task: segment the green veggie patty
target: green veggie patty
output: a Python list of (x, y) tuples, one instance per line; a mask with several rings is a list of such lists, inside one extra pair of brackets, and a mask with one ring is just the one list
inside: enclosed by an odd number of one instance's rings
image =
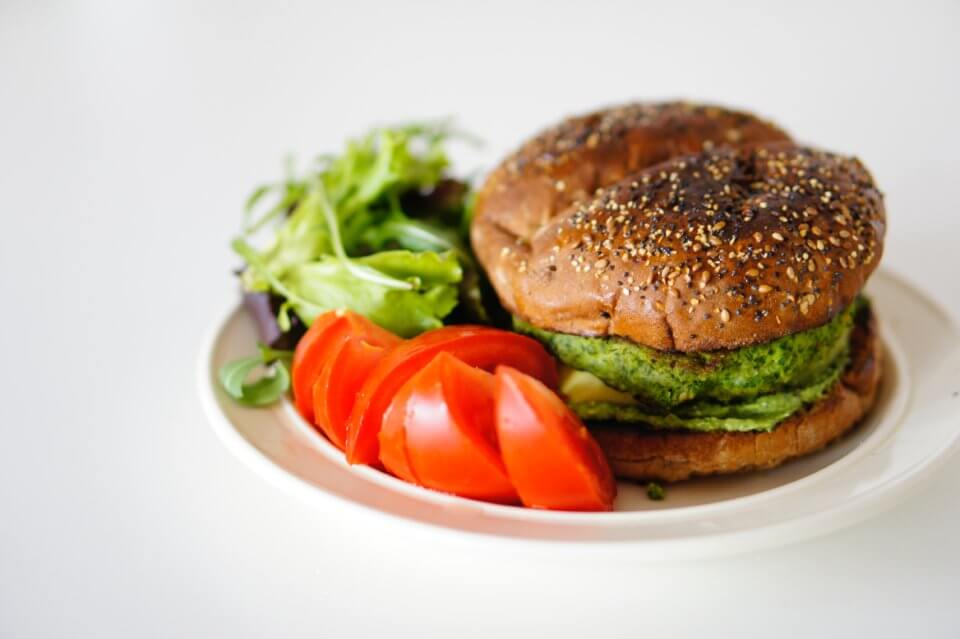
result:
[(827, 324), (766, 343), (728, 351), (685, 353), (660, 351), (617, 337), (588, 337), (544, 331), (515, 318), (515, 329), (541, 341), (561, 362), (574, 369), (590, 373), (611, 388), (629, 394), (634, 402), (596, 401), (571, 401), (571, 406), (583, 419), (601, 421), (636, 422), (655, 428), (738, 431), (767, 431), (803, 407), (817, 401), (836, 383), (849, 361), (849, 340), (857, 310), (866, 301), (861, 297)]

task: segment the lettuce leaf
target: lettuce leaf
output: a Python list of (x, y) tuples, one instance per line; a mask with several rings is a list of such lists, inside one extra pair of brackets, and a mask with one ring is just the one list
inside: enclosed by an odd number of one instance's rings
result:
[[(248, 264), (240, 279), (245, 290), (269, 293), (284, 299), (277, 321), (281, 328), (289, 324), (289, 311), (295, 312), (308, 326), (319, 313), (346, 307), (401, 335), (408, 336), (439, 326), (458, 304), (476, 305), (475, 265), (462, 233), (466, 193), (464, 186), (442, 216), (421, 219), (406, 211), (400, 203), (407, 194), (428, 194), (443, 178), (449, 162), (443, 146), (451, 131), (440, 125), (413, 125), (388, 129), (378, 129), (348, 143), (342, 154), (320, 158), (316, 169), (300, 179), (289, 175), (284, 182), (258, 187), (248, 201), (248, 213), (276, 194), (276, 202), (258, 219), (247, 219), (244, 235), (234, 240), (232, 247)], [(272, 222), (275, 230), (264, 248), (256, 249), (253, 235), (265, 228)]]
[(334, 258), (328, 257), (292, 268), (281, 281), (290, 293), (289, 300), (293, 309), (308, 325), (319, 314), (329, 310), (347, 308), (366, 316), (379, 325), (403, 337), (409, 337), (430, 329), (442, 326), (442, 318), (451, 312), (458, 302), (457, 284), (463, 275), (460, 266), (453, 252), (440, 253), (399, 250), (382, 252), (353, 260), (359, 265), (371, 268), (412, 285), (411, 289), (398, 289), (358, 278)]
[[(272, 290), (284, 297), (287, 303), (308, 326), (319, 315), (330, 310), (347, 308), (366, 316), (379, 325), (403, 337), (408, 337), (442, 325), (442, 320), (458, 303), (458, 283), (463, 276), (460, 265), (453, 251), (441, 253), (427, 251), (416, 253), (404, 250), (385, 251), (361, 258), (350, 258), (347, 263), (334, 256), (326, 256), (288, 268), (281, 274), (273, 273), (267, 264), (243, 240), (236, 240), (233, 248), (246, 259), (251, 270), (266, 281)], [(406, 285), (401, 289), (386, 282), (398, 282)], [(364, 274), (377, 273), (384, 281)]]

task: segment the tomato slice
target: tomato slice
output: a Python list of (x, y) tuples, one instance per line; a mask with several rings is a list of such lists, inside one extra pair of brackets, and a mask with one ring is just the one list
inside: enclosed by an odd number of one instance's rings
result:
[(339, 346), (341, 340), (350, 335), (362, 336), (368, 343), (385, 347), (391, 346), (399, 342), (400, 338), (380, 327), (364, 317), (348, 310), (338, 310), (325, 313), (317, 317), (298, 343), (294, 353), (291, 372), (294, 401), (298, 410), (306, 420), (313, 422), (314, 418), (313, 399), (313, 386), (323, 369), (324, 365)]
[(508, 477), (498, 449), (494, 422), (493, 375), (464, 363), (448, 353), (440, 352), (426, 367), (405, 383), (388, 409), (380, 435), (381, 447), (381, 460), (387, 468), (399, 476), (429, 488), (470, 498), (503, 503), (518, 503), (519, 499)]
[(414, 393), (414, 387), (408, 383), (403, 386), (394, 397), (383, 417), (382, 427), (379, 433), (379, 460), (390, 473), (410, 483), (416, 484), (420, 483), (412, 470), (407, 449), (405, 422), (407, 418), (407, 409), (411, 397)]
[(447, 352), (469, 365), (490, 371), (500, 364), (508, 365), (533, 376), (555, 389), (557, 382), (557, 371), (555, 362), (538, 341), (519, 334), (481, 326), (449, 326), (424, 333), (389, 350), (369, 375), (359, 394), (348, 424), (347, 459), (350, 464), (374, 464), (379, 456), (378, 436), (384, 415), (392, 400), (403, 384), (423, 368), (440, 352)]
[(313, 386), (312, 395), (312, 404), (314, 412), (314, 422), (333, 444), (343, 450), (346, 444), (346, 425), (358, 393), (367, 376), (386, 351), (384, 347), (369, 343), (364, 337), (352, 335), (344, 338), (334, 348), (334, 352), (324, 365), (321, 372)]
[(295, 405), (302, 416), (309, 421), (313, 422), (312, 386), (326, 360), (334, 327), (339, 330), (342, 323), (342, 315), (335, 312), (327, 312), (317, 317), (298, 342), (294, 354), (291, 368), (292, 388)]
[(501, 366), (496, 369), (494, 390), (497, 433), (502, 457), (509, 476), (524, 505), (535, 508), (562, 510), (610, 510), (616, 493), (616, 484), (609, 466), (601, 450), (582, 422), (556, 394), (535, 379), (509, 367)]

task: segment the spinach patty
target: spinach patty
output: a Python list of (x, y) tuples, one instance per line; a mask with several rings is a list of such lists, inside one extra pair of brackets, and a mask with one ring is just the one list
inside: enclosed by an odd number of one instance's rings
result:
[[(864, 302), (860, 298), (824, 326), (780, 338), (771, 342), (727, 351), (681, 353), (660, 351), (617, 337), (591, 337), (557, 333), (538, 329), (518, 319), (514, 320), (515, 329), (539, 340), (563, 363), (575, 369), (589, 372), (611, 387), (631, 395), (654, 412), (680, 414), (674, 408), (684, 405), (685, 412), (703, 401), (705, 405), (734, 404), (742, 408), (752, 400), (783, 403), (783, 411), (768, 410), (765, 414), (783, 413), (788, 405), (795, 405), (786, 415), (800, 407), (790, 399), (775, 400), (761, 396), (795, 396), (798, 389), (815, 388), (828, 378), (836, 379), (846, 362), (846, 354), (857, 308)], [(725, 419), (725, 417), (702, 415), (702, 419)]]
[(803, 407), (819, 400), (837, 381), (848, 363), (848, 354), (844, 350), (816, 381), (804, 387), (763, 395), (733, 403), (722, 403), (709, 400), (700, 400), (672, 408), (669, 412), (641, 404), (625, 404), (603, 401), (571, 402), (571, 407), (582, 419), (594, 421), (636, 422), (655, 428), (706, 431), (769, 431), (782, 421)]

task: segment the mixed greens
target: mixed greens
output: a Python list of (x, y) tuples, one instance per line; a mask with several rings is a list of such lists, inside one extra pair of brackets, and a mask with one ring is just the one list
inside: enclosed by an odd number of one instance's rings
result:
[[(271, 294), (282, 299), (276, 319), (283, 332), (291, 329), (291, 312), (306, 325), (324, 311), (348, 307), (401, 336), (408, 337), (440, 325), (459, 304), (477, 314), (481, 313), (475, 265), (466, 248), (467, 187), (444, 176), (450, 162), (443, 146), (451, 132), (442, 125), (413, 125), (375, 130), (349, 143), (340, 155), (321, 157), (313, 171), (256, 189), (247, 203), (248, 216), (243, 233), (231, 246), (247, 263), (240, 279), (246, 292)], [(274, 234), (262, 249), (255, 248), (251, 237), (273, 224)], [(272, 194), (277, 200), (257, 217), (252, 214)]]
[[(467, 247), (469, 186), (447, 175), (450, 161), (444, 145), (456, 134), (443, 124), (416, 124), (375, 130), (348, 142), (340, 154), (320, 156), (312, 169), (299, 176), (288, 168), (287, 179), (258, 187), (248, 199), (242, 233), (230, 245), (246, 264), (240, 275), (247, 308), (257, 323), (263, 345), (260, 355), (231, 363), (221, 371), (221, 384), (234, 399), (252, 406), (273, 402), (288, 388), (287, 359), (268, 347), (293, 348), (303, 331), (318, 315), (333, 309), (351, 309), (404, 338), (441, 326), (454, 315), (465, 320), (484, 321), (487, 317), (481, 300), (478, 269)], [(273, 371), (258, 380), (247, 383), (247, 377), (264, 366)]]

